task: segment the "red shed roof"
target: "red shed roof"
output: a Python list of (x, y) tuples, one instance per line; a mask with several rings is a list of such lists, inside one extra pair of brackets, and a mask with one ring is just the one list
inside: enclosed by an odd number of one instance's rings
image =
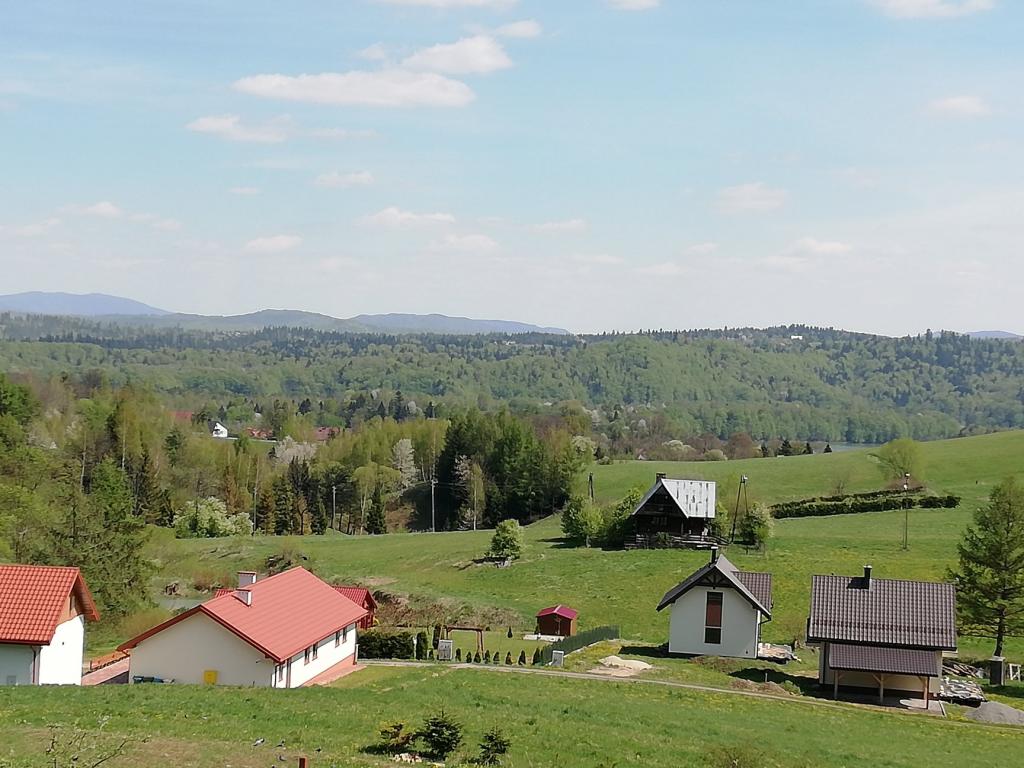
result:
[(373, 609), (377, 607), (375, 600), (370, 592), (367, 588), (354, 586), (340, 585), (335, 585), (334, 589), (338, 592), (354, 602), (358, 605)]
[(10, 643), (36, 645), (49, 645), (73, 593), (78, 599), (85, 617), (93, 622), (99, 618), (95, 604), (78, 568), (66, 567), (21, 565), (0, 565), (0, 643)]
[(251, 595), (251, 604), (247, 605), (232, 592), (222, 594), (163, 623), (119, 646), (119, 650), (128, 650), (161, 631), (197, 613), (205, 614), (278, 663), (284, 662), (306, 648), (357, 622), (367, 614), (366, 610), (305, 569), (298, 567), (259, 581), (247, 588)]
[(539, 618), (550, 615), (557, 615), (563, 618), (570, 620), (576, 619), (578, 616), (578, 611), (563, 605), (560, 604), (543, 609), (537, 613), (536, 617)]

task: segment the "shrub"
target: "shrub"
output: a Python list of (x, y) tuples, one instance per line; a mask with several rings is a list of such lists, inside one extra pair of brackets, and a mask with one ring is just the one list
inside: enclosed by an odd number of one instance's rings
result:
[(242, 513), (229, 516), (225, 502), (215, 497), (209, 497), (186, 504), (182, 509), (174, 512), (173, 525), (177, 538), (210, 538), (237, 535), (249, 535), (253, 532), (249, 515)]
[(511, 627), (512, 626), (509, 626), (507, 632), (507, 638), (512, 640), (513, 636), (513, 631)]
[(371, 659), (413, 659), (415, 655), (412, 633), (406, 632), (391, 633), (379, 630), (367, 630), (359, 635), (359, 653), (361, 657)]
[(490, 664), (491, 662), (491, 654), (490, 650), (485, 651), (484, 662), (486, 664)]
[(495, 727), (485, 733), (480, 743), (480, 755), (474, 760), (478, 765), (491, 766), (500, 765), (503, 757), (508, 753), (511, 743), (501, 730)]
[(220, 588), (226, 588), (232, 581), (232, 576), (225, 572), (220, 572), (208, 569), (199, 569), (193, 573), (191, 580), (192, 587), (197, 591), (202, 592), (210, 592)]
[(416, 636), (416, 647), (415, 654), (417, 659), (422, 660), (427, 658), (428, 648), (428, 639), (425, 631), (421, 631)]
[(601, 510), (588, 499), (578, 496), (572, 496), (561, 515), (561, 526), (566, 538), (575, 543), (580, 543), (588, 547), (604, 533), (605, 521)]
[(506, 665), (513, 665), (513, 660), (511, 655), (510, 651), (506, 653), (505, 662)]
[(395, 722), (387, 723), (379, 730), (380, 736), (379, 749), (383, 752), (393, 754), (397, 754), (407, 751), (409, 745), (416, 735), (415, 733), (409, 730), (404, 722), (397, 721)]
[(497, 525), (487, 554), (493, 557), (508, 559), (517, 559), (521, 556), (523, 548), (523, 538), (521, 528), (517, 520), (503, 520)]
[(134, 637), (140, 634), (170, 618), (173, 614), (167, 609), (159, 607), (145, 609), (122, 618), (118, 623), (118, 632), (121, 637)]
[(531, 662), (531, 665), (536, 666), (540, 663), (541, 657), (541, 652), (538, 646), (534, 651)]
[(442, 633), (442, 629), (440, 624), (435, 624), (433, 629), (432, 646), (434, 650), (437, 650)]
[(500, 664), (500, 653), (498, 652), (493, 653), (492, 662), (495, 666), (496, 665)]
[(428, 718), (424, 722), (423, 726), (416, 734), (416, 738), (425, 744), (428, 754), (436, 758), (443, 760), (455, 751), (462, 743), (462, 725), (447, 714), (443, 710), (438, 714)]
[(526, 655), (525, 650), (521, 650), (518, 659), (517, 663), (521, 666), (525, 666), (527, 662), (527, 658)]
[(474, 653), (473, 659), (474, 663), (480, 664), (482, 661), (481, 655), (480, 655), (479, 651), (478, 651)]
[(456, 648), (454, 657), (455, 661), (460, 662), (462, 661), (462, 653), (461, 648)]
[(773, 521), (771, 511), (768, 507), (756, 502), (743, 517), (740, 529), (741, 538), (747, 542), (760, 546), (766, 543), (773, 533)]

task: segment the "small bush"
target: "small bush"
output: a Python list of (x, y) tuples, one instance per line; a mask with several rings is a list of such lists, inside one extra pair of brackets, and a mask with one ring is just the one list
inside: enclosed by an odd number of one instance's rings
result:
[(521, 650), (518, 659), (518, 665), (522, 666), (526, 666), (527, 660), (525, 650)]
[(457, 663), (462, 661), (462, 653), (461, 648), (456, 648), (455, 653), (454, 659)]
[(428, 754), (443, 761), (462, 744), (462, 725), (447, 714), (442, 710), (439, 714), (426, 719), (422, 727), (416, 734), (416, 739), (422, 741), (426, 747)]
[(480, 664), (482, 660), (480, 653), (478, 651), (474, 653), (473, 659), (474, 663)]
[(208, 569), (199, 569), (194, 572), (191, 579), (192, 587), (199, 592), (211, 592), (217, 589), (228, 587), (232, 582), (232, 575), (226, 572), (220, 572)]
[(378, 747), (383, 752), (393, 754), (405, 752), (416, 735), (413, 731), (409, 730), (404, 722), (397, 721), (385, 724), (380, 730), (380, 741)]
[(488, 649), (485, 653), (484, 659), (484, 663), (486, 664), (490, 664), (491, 662), (491, 658), (492, 654)]
[(171, 611), (160, 607), (156, 607), (143, 610), (124, 617), (118, 622), (118, 632), (121, 637), (134, 637), (163, 622), (173, 615)]
[(432, 642), (432, 646), (435, 651), (438, 649), (440, 638), (441, 640), (442, 629), (440, 624), (435, 624), (433, 630)]
[(541, 652), (539, 646), (534, 651), (531, 662), (532, 665), (535, 666), (539, 665), (541, 660)]
[(428, 650), (428, 639), (425, 631), (420, 631), (416, 637), (416, 642), (415, 655), (418, 660), (423, 660), (427, 658)]
[(509, 751), (512, 742), (495, 726), (484, 735), (479, 745), (480, 753), (474, 762), (479, 765), (490, 766), (500, 765), (502, 759)]
[(506, 653), (505, 662), (506, 665), (513, 665), (513, 660), (511, 655), (510, 651)]

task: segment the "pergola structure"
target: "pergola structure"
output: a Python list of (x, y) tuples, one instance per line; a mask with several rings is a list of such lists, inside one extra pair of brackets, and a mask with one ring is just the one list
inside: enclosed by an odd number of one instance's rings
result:
[(853, 673), (861, 680), (866, 673), (877, 683), (879, 704), (884, 703), (887, 678), (899, 677), (901, 686), (907, 678), (914, 678), (920, 682), (925, 708), (929, 707), (930, 695), (930, 679), (939, 676), (934, 651), (886, 647), (853, 645), (834, 643), (829, 646), (828, 666), (833, 672), (833, 697), (837, 699), (843, 674)]
[(485, 628), (477, 626), (464, 626), (444, 625), (443, 628), (445, 639), (450, 639), (450, 633), (453, 631), (464, 631), (475, 632), (477, 637), (477, 650), (481, 655), (485, 652), (483, 635)]

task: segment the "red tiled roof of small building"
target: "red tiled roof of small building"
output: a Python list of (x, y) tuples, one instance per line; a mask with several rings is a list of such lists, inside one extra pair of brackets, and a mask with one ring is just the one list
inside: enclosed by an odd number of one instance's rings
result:
[(0, 565), (0, 643), (46, 645), (50, 643), (72, 595), (78, 598), (84, 616), (91, 621), (98, 620), (99, 615), (92, 597), (78, 568), (70, 567), (23, 565)]

